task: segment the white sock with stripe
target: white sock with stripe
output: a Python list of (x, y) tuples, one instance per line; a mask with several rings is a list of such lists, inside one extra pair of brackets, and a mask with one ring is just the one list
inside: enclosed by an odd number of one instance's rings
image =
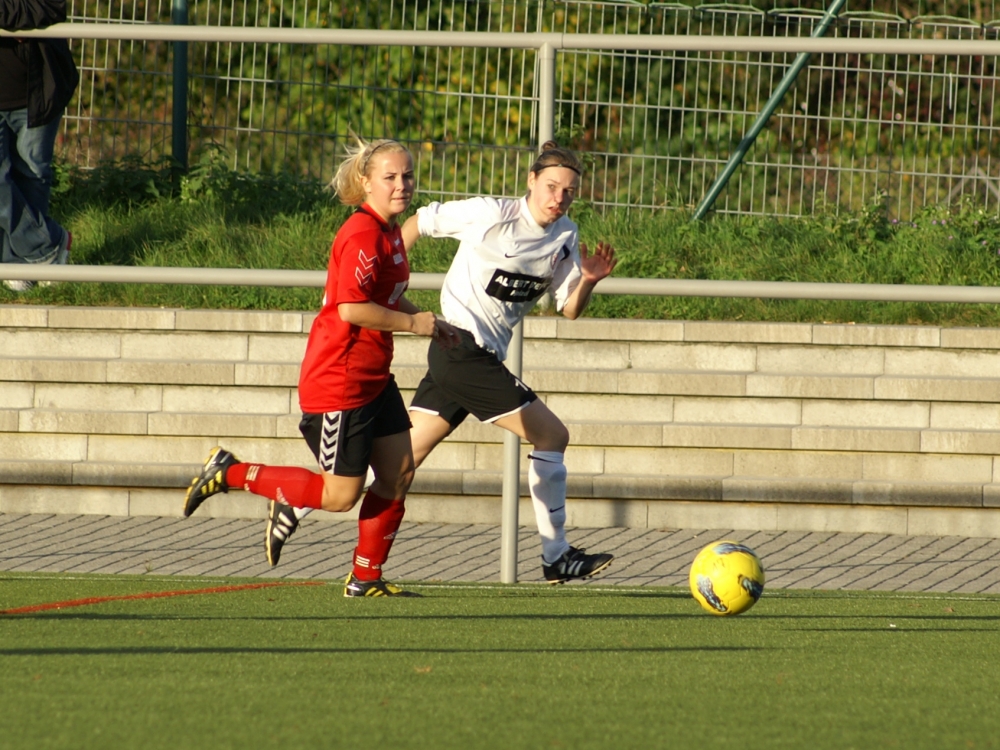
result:
[(566, 504), (566, 482), (567, 476), (563, 453), (551, 451), (532, 451), (529, 455), (530, 462), (528, 475), (529, 487), (543, 549), (543, 561), (550, 564), (560, 558), (570, 546), (565, 538)]

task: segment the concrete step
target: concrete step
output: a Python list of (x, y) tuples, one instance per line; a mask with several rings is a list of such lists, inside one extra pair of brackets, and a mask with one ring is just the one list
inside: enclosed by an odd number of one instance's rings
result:
[[(673, 474), (667, 475), (602, 474), (570, 473), (566, 496), (572, 500), (642, 500), (654, 503), (703, 502), (862, 506), (926, 506), (948, 508), (1000, 508), (1000, 482), (895, 480), (748, 476), (744, 475), (713, 476)], [(0, 461), (0, 512), (30, 512), (4, 500), (18, 496), (16, 485), (88, 488), (86, 497), (113, 497), (117, 488), (171, 490), (165, 497), (179, 509), (183, 501), (183, 492), (198, 469), (197, 465), (93, 462), (25, 461)], [(502, 472), (420, 469), (411, 490), (414, 495), (449, 495), (498, 498), (502, 491)], [(528, 497), (527, 476), (521, 472), (520, 496)]]
[[(581, 319), (572, 321), (556, 316), (532, 316), (525, 320), (526, 337), (543, 339), (600, 339), (612, 341), (736, 342), (747, 343), (939, 348), (1000, 349), (1000, 330), (973, 328), (941, 328), (933, 326), (893, 326), (815, 323), (763, 323)], [(4, 305), (0, 307), (0, 327), (7, 329), (76, 329), (122, 331), (130, 330), (270, 333), (307, 333), (316, 312), (285, 312), (135, 308), (47, 307), (41, 306)]]
[[(774, 416), (766, 413), (727, 415), (748, 417), (745, 422), (695, 422), (655, 420), (658, 410), (628, 416), (652, 416), (654, 421), (629, 421), (565, 420), (570, 433), (572, 450), (592, 446), (609, 448), (634, 447), (649, 449), (678, 448), (777, 450), (800, 452), (849, 452), (978, 455), (1000, 455), (1000, 432), (991, 410), (964, 408), (931, 410), (929, 419), (912, 418), (910, 426), (898, 427), (874, 417), (885, 412), (866, 410), (825, 411), (826, 418), (804, 423), (770, 424), (750, 421), (753, 416), (763, 419)], [(300, 439), (298, 411), (267, 414), (241, 412), (115, 411), (26, 408), (0, 410), (0, 451), (14, 451), (31, 439), (46, 444), (76, 445), (80, 437), (100, 443), (102, 436), (153, 438), (185, 437), (218, 440), (231, 438)], [(497, 447), (504, 441), (504, 431), (469, 418), (447, 441)]]
[[(615, 444), (609, 440), (591, 444), (571, 443), (565, 458), (570, 475), (626, 475), (640, 478), (686, 476), (721, 477), (743, 476), (772, 480), (797, 479), (890, 482), (968, 482), (984, 484), (1000, 481), (1000, 460), (997, 453), (932, 453), (862, 450), (792, 450), (749, 447), (714, 447)], [(282, 437), (223, 436), (24, 433), (0, 433), (0, 455), (8, 468), (0, 471), (0, 483), (22, 483), (25, 476), (18, 467), (24, 462), (37, 462), (46, 475), (60, 476), (59, 484), (76, 478), (65, 475), (66, 464), (78, 471), (108, 472), (107, 463), (122, 466), (186, 466), (185, 474), (193, 475), (208, 452), (219, 442), (244, 460), (276, 465), (315, 466), (315, 460), (297, 433)], [(431, 454), (418, 474), (429, 470), (476, 472), (500, 472), (504, 459), (501, 431), (492, 429), (493, 442), (465, 441), (460, 434), (448, 439)], [(526, 467), (529, 446), (521, 446), (522, 465)]]
[[(570, 473), (566, 495), (578, 499), (644, 499), (654, 501), (715, 501), (736, 502), (889, 505), (925, 505), (949, 507), (1000, 507), (1000, 484), (991, 482), (845, 480), (838, 478), (768, 477), (754, 476), (651, 475)], [(468, 472), (420, 469), (411, 490), (418, 494), (499, 495), (502, 487), (502, 472)], [(520, 495), (528, 496), (526, 477), (522, 471)]]
[[(769, 531), (809, 531), (827, 534), (837, 531), (859, 534), (1000, 538), (1000, 511), (990, 508), (834, 504), (648, 500), (638, 499), (600, 500), (575, 499), (566, 505), (568, 526), (601, 529), (620, 527), (652, 530), (677, 529), (757, 529)], [(132, 516), (181, 517), (183, 493), (177, 489), (58, 486), (0, 486), (0, 513), (18, 514)], [(412, 523), (499, 524), (502, 517), (499, 496), (430, 494), (411, 493), (406, 500), (406, 520)], [(214, 497), (198, 509), (198, 517), (253, 519), (260, 523), (261, 553), (267, 501), (251, 494), (236, 491)], [(345, 514), (314, 513), (309, 520), (356, 520), (360, 506)], [(519, 504), (520, 524), (530, 526), (534, 522), (531, 501), (523, 497)]]
[[(907, 401), (997, 404), (1000, 400), (1000, 382), (990, 371), (1000, 360), (1000, 355), (991, 355), (986, 364), (950, 361), (939, 367), (928, 362), (929, 354), (907, 362), (907, 372), (865, 372), (853, 365), (843, 368), (831, 362), (813, 362), (814, 373), (795, 371), (756, 371), (752, 369), (685, 369), (665, 364), (659, 369), (605, 368), (578, 365), (551, 352), (544, 365), (526, 365), (523, 378), (539, 393), (650, 396), (707, 396), (740, 398), (881, 401)], [(296, 352), (291, 360), (244, 359), (236, 361), (153, 358), (77, 358), (66, 356), (0, 356), (0, 382), (19, 384), (21, 393), (33, 384), (36, 405), (63, 386), (65, 394), (59, 404), (66, 407), (76, 393), (105, 391), (119, 394), (111, 386), (148, 386), (146, 393), (155, 388), (209, 386), (223, 388), (297, 388), (301, 353)], [(422, 354), (414, 363), (398, 357), (393, 368), (400, 386), (414, 389), (427, 370)], [(0, 405), (11, 402), (19, 387), (5, 385)], [(69, 386), (81, 386), (74, 392)]]
[[(660, 342), (528, 339), (525, 343), (524, 364), (526, 369), (547, 369), (558, 361), (560, 369), (740, 373), (822, 374), (860, 377), (889, 376), (932, 377), (974, 377), (991, 378), (998, 350), (975, 348), (908, 348), (828, 346), (805, 343), (799, 345), (721, 342)], [(90, 361), (92, 367), (101, 362), (247, 363), (300, 364), (305, 346), (306, 334), (173, 331), (83, 331), (68, 329), (0, 329), (0, 348), (5, 359)], [(401, 334), (396, 336), (394, 362), (400, 366), (426, 366), (427, 339)]]

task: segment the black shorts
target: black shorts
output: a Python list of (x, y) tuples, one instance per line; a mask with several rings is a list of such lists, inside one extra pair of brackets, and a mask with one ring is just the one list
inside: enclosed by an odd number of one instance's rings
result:
[(506, 368), (496, 355), (477, 345), (472, 335), (461, 330), (461, 344), (449, 350), (442, 350), (435, 342), (430, 345), (428, 356), (429, 370), (419, 385), (412, 400), (410, 410), (439, 415), (455, 428), (471, 413), (483, 422), (492, 422), (519, 411), (537, 399), (537, 395)]
[(394, 379), (391, 375), (390, 379), (380, 394), (371, 402), (361, 407), (343, 411), (320, 414), (304, 413), (299, 428), (322, 469), (326, 472), (339, 476), (355, 477), (365, 475), (369, 465), (374, 439), (409, 431), (411, 425), (405, 405)]

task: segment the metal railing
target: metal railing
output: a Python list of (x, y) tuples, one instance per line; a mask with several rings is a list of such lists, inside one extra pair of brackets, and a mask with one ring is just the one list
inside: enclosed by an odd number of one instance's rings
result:
[[(677, 297), (711, 297), (949, 303), (970, 304), (1000, 304), (1000, 287), (871, 284), (718, 280), (612, 278), (604, 279), (595, 290), (595, 294)], [(326, 271), (225, 268), (158, 267), (7, 264), (0, 264), (0, 280), (34, 280), (58, 282), (255, 286), (324, 288), (327, 276)], [(412, 273), (409, 284), (411, 290), (440, 291), (445, 273)]]
[(559, 50), (682, 51), (836, 54), (939, 55), (996, 56), (1000, 50), (1000, 39), (906, 39), (878, 40), (854, 38), (822, 38), (800, 37), (770, 38), (729, 36), (725, 37), (662, 35), (644, 37), (608, 34), (574, 34), (547, 32), (525, 33), (410, 31), (390, 31), (355, 29), (321, 29), (177, 26), (153, 24), (93, 24), (61, 23), (42, 29), (17, 32), (0, 31), (2, 35), (16, 37), (159, 41), (298, 44), (302, 45), (483, 48), (541, 49), (547, 45)]

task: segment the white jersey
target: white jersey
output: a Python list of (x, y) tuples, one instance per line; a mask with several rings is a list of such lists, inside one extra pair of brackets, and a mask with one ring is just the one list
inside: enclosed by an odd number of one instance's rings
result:
[(496, 354), (501, 361), (505, 359), (513, 328), (528, 312), (540, 296), (551, 286), (557, 309), (561, 310), (581, 280), (578, 227), (565, 215), (546, 227), (540, 226), (531, 215), (526, 199), (498, 199), (481, 197), (467, 200), (433, 203), (417, 211), (419, 235), (456, 238), (460, 244), (444, 281), (441, 296), (442, 315), (448, 322), (473, 334), (477, 344)]

